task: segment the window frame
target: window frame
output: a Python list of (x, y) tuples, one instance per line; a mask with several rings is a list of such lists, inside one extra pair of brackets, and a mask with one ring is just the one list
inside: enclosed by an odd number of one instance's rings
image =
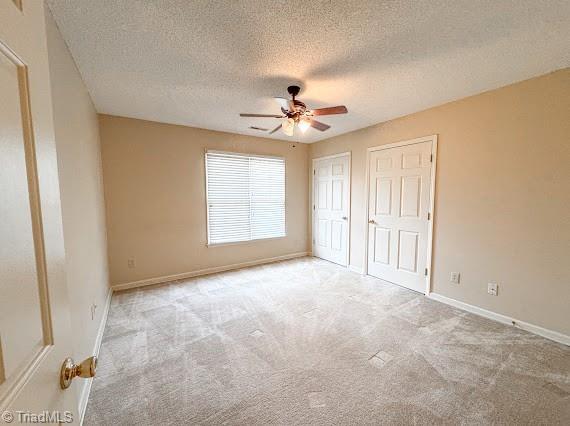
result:
[[(207, 247), (215, 247), (256, 243), (263, 241), (269, 241), (286, 238), (288, 234), (287, 217), (287, 162), (286, 157), (277, 155), (253, 154), (242, 152), (227, 151), (221, 150), (205, 149), (203, 158), (204, 164), (206, 212), (206, 229), (207, 227), (206, 244)], [(241, 241), (234, 241), (214, 243), (210, 243), (210, 206), (208, 194), (208, 166), (207, 155), (208, 153), (219, 154), (225, 154), (250, 158), (254, 157), (259, 158), (266, 158), (283, 160), (284, 168), (284, 192), (285, 196), (284, 203), (284, 235), (273, 237), (252, 239)]]

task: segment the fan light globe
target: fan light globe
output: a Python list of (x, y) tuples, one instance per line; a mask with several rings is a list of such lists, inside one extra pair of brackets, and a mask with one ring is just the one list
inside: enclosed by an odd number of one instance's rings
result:
[(304, 119), (300, 121), (299, 122), (298, 126), (301, 131), (301, 132), (305, 133), (308, 128), (310, 127), (310, 123), (308, 120)]
[(288, 136), (293, 136), (295, 123), (293, 119), (291, 118), (287, 118), (289, 119), (284, 120), (282, 124), (282, 128), (284, 133)]

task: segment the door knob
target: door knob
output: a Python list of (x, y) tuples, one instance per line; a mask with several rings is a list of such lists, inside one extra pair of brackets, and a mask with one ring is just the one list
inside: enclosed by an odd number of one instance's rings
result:
[(368, 223), (371, 224), (375, 224), (376, 223), (373, 219), (369, 219)]
[(342, 220), (346, 220), (344, 221), (348, 220), (348, 217), (344, 216), (343, 215)]
[(90, 378), (95, 376), (97, 364), (97, 356), (93, 356), (86, 359), (79, 364), (75, 364), (72, 358), (66, 358), (63, 363), (60, 374), (60, 385), (62, 389), (67, 389), (70, 385), (74, 377)]

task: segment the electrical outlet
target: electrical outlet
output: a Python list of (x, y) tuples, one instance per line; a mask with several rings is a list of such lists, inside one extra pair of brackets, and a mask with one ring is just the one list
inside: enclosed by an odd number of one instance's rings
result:
[(459, 284), (460, 282), (460, 273), (458, 272), (451, 272), (450, 278), (450, 282), (454, 283), (455, 284)]
[(136, 264), (135, 259), (134, 258), (128, 259), (127, 265), (128, 263), (128, 268), (135, 268)]
[(499, 295), (498, 294), (498, 284), (494, 283), (488, 283), (488, 294), (495, 296)]

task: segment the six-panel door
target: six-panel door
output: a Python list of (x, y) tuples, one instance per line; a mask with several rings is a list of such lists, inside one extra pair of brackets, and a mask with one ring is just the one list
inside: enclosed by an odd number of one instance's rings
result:
[(57, 160), (54, 137), (45, 26), (44, 1), (31, 1), (17, 2), (1, 1), (0, 6), (0, 215), (0, 370), (0, 412), (4, 421), (21, 422), (18, 412), (39, 414), (45, 411), (59, 410), (61, 421), (71, 420), (62, 413), (70, 410), (78, 423), (77, 402), (74, 392), (60, 390), (59, 373), (63, 359), (72, 354), (69, 302), (65, 280), (65, 258), (59, 190)]
[(313, 255), (345, 266), (348, 262), (348, 244), (349, 190), (349, 172), (350, 156), (348, 155), (314, 161), (314, 180), (313, 207), (314, 211), (313, 232)]
[(372, 151), (369, 158), (369, 209), (368, 274), (398, 284), (422, 293), (426, 292), (426, 270), (428, 235), (428, 217), (430, 198), (431, 154), (432, 141), (426, 141), (409, 145)]

